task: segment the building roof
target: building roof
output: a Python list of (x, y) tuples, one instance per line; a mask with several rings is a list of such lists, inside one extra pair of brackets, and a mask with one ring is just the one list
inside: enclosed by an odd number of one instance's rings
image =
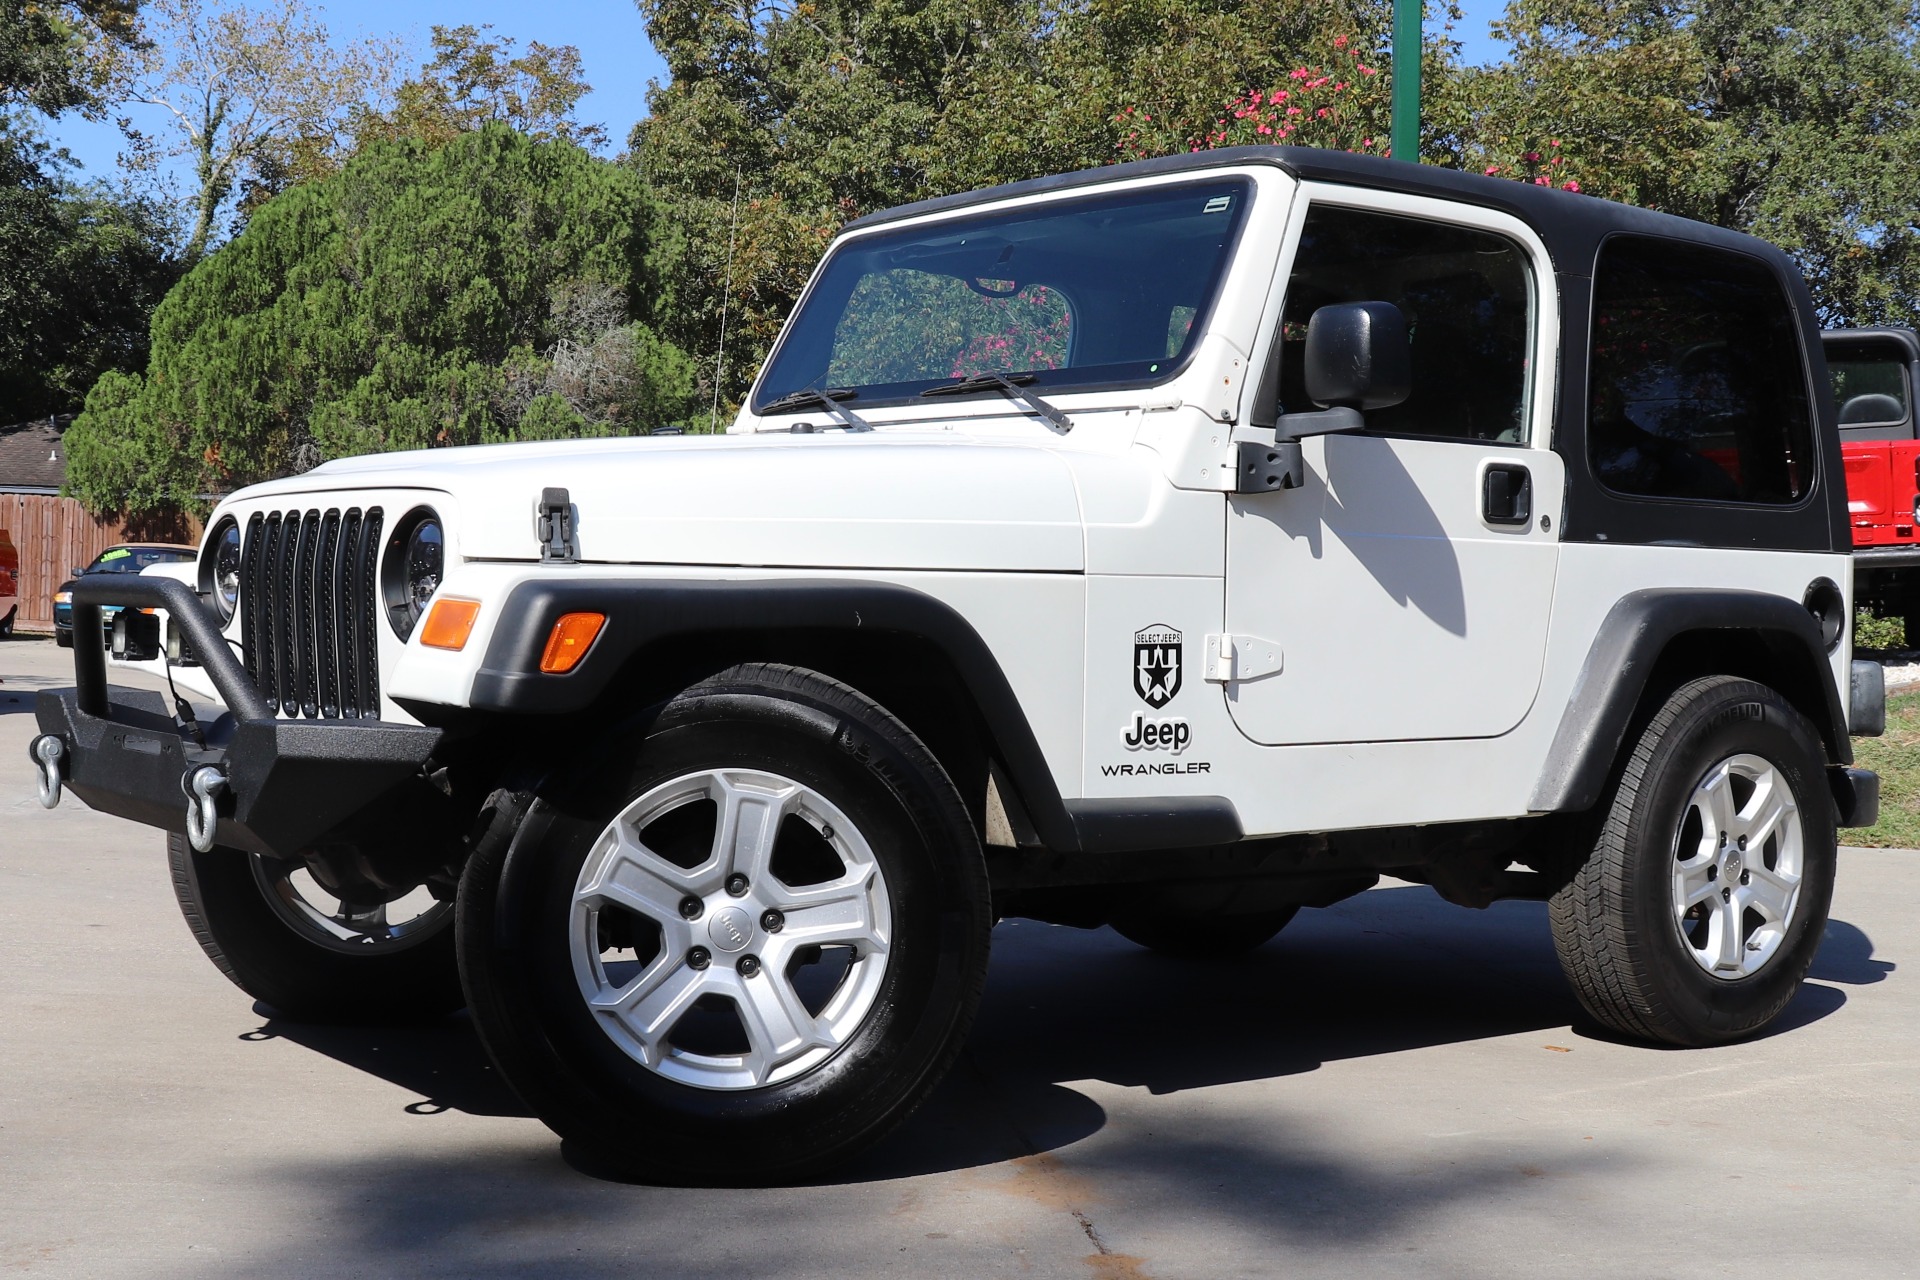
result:
[(62, 415), (56, 418), (41, 418), (0, 428), (0, 490), (25, 490), (58, 491), (64, 480), (67, 459), (61, 436), (72, 420), (72, 415)]

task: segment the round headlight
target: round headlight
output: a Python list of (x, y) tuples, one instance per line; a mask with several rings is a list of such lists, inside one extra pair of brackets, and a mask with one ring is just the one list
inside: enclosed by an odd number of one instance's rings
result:
[(228, 517), (222, 520), (203, 550), (201, 573), (201, 590), (204, 595), (211, 595), (223, 624), (232, 620), (237, 608), (241, 574), (242, 546), (241, 533), (236, 522)]
[(383, 575), (384, 594), (391, 625), (402, 641), (408, 638), (440, 585), (444, 567), (444, 532), (437, 515), (422, 508), (401, 521), (388, 543)]

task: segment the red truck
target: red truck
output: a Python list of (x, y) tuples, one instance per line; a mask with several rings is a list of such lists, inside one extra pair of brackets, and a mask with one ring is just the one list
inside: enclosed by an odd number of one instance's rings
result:
[(1915, 390), (1920, 384), (1920, 337), (1905, 328), (1828, 330), (1823, 336), (1839, 419), (1853, 545), (1856, 602), (1881, 616), (1904, 618), (1909, 647), (1920, 646), (1920, 439), (1916, 439)]

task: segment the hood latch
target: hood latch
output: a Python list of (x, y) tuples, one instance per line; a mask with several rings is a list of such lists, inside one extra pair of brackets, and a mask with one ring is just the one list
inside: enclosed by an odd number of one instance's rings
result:
[(541, 561), (546, 562), (578, 562), (579, 552), (575, 530), (575, 514), (567, 488), (543, 488), (538, 508), (537, 530), (541, 545)]

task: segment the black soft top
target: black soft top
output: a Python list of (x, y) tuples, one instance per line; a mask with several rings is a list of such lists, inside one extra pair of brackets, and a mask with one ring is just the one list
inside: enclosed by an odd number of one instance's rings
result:
[[(1552, 259), (1560, 302), (1560, 376), (1554, 416), (1554, 448), (1566, 458), (1568, 494), (1560, 540), (1845, 552), (1851, 548), (1836, 421), (1815, 307), (1796, 263), (1788, 254), (1757, 238), (1680, 217), (1532, 184), (1338, 151), (1284, 146), (1254, 146), (1189, 153), (1046, 177), (900, 206), (848, 223), (848, 231), (1017, 197), (1089, 188), (1131, 178), (1269, 164), (1305, 181), (1430, 197), (1499, 211), (1517, 219), (1537, 233)], [(1587, 372), (1593, 271), (1604, 240), (1620, 233), (1696, 243), (1760, 260), (1775, 274), (1799, 318), (1803, 372), (1818, 426), (1816, 481), (1807, 498), (1791, 507), (1659, 499), (1613, 493), (1593, 474), (1586, 454)]]
[(1788, 274), (1798, 275), (1797, 266), (1782, 251), (1756, 238), (1688, 219), (1543, 186), (1340, 151), (1288, 146), (1244, 146), (1140, 160), (1034, 179), (902, 205), (851, 221), (846, 231), (1018, 197), (1071, 190), (1138, 177), (1206, 171), (1257, 164), (1280, 168), (1299, 179), (1432, 197), (1489, 208), (1514, 216), (1531, 227), (1547, 246), (1558, 274), (1589, 276), (1599, 241), (1611, 233), (1632, 232), (1710, 244), (1767, 259)]

